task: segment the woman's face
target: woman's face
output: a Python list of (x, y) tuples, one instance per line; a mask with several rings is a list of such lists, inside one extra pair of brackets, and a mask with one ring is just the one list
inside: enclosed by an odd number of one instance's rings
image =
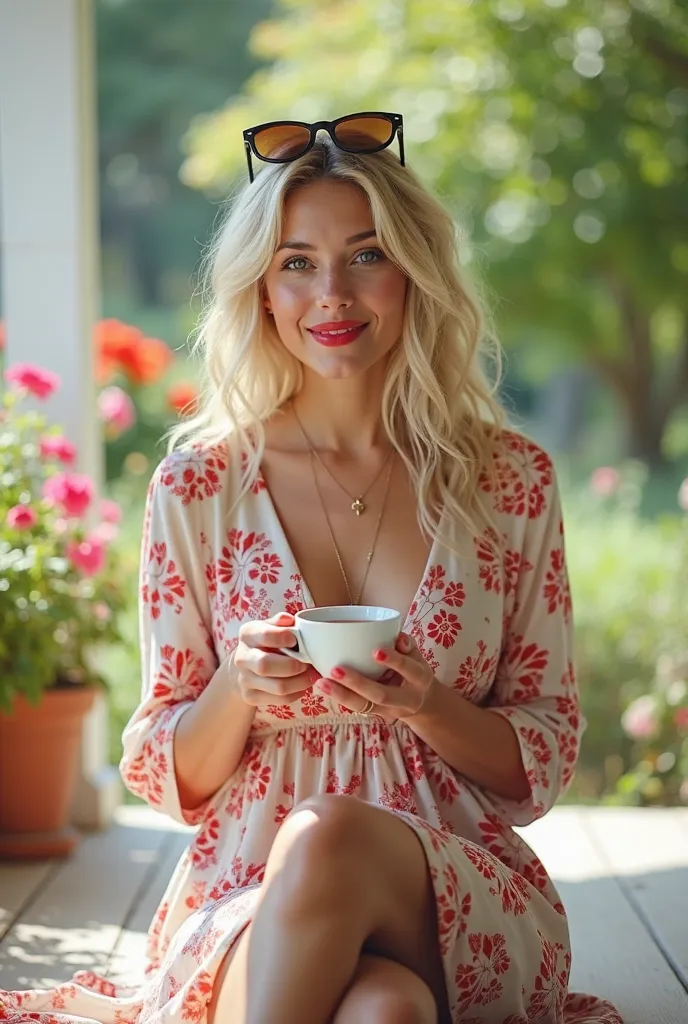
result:
[(353, 185), (325, 179), (299, 188), (287, 199), (280, 245), (265, 276), (265, 304), (274, 317), (276, 329), (285, 347), (302, 363), (324, 378), (339, 379), (362, 374), (389, 353), (401, 336), (407, 283), (405, 275), (384, 255), (377, 241), (367, 197)]

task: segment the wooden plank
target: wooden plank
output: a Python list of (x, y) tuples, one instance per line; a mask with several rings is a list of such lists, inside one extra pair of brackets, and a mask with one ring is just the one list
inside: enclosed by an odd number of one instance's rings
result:
[(661, 808), (589, 808), (585, 814), (585, 820), (594, 842), (617, 876), (624, 891), (688, 992), (688, 810)]
[(114, 982), (124, 985), (132, 985), (140, 981), (144, 967), (148, 930), (174, 870), (182, 854), (189, 842), (189, 835), (177, 832), (170, 835), (154, 877), (148, 881), (140, 899), (135, 901), (132, 912), (123, 927), (107, 967), (107, 976)]
[(54, 868), (53, 862), (49, 860), (35, 863), (4, 863), (0, 865), (0, 945), (5, 934), (14, 922), (21, 911), (29, 902)]
[(519, 830), (546, 866), (556, 884), (568, 914), (572, 938), (573, 958), (571, 990), (585, 992), (607, 998), (618, 1007), (626, 1024), (684, 1024), (688, 1019), (688, 996), (651, 936), (624, 894), (620, 884), (588, 835), (582, 809), (563, 806), (527, 828)]
[(164, 828), (136, 827), (118, 823), (104, 833), (88, 836), (69, 861), (63, 862), (47, 881), (35, 899), (9, 931), (0, 949), (0, 975), (5, 988), (47, 987), (68, 979), (75, 971), (84, 968), (100, 972), (105, 968), (133, 902), (157, 868), (157, 861), (168, 834)]

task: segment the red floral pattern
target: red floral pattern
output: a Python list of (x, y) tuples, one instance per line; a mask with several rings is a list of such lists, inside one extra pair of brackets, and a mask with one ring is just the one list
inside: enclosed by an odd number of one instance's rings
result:
[(161, 613), (161, 604), (165, 604), (173, 608), (175, 614), (181, 614), (183, 607), (183, 602), (187, 585), (185, 580), (178, 574), (174, 560), (167, 557), (167, 545), (165, 541), (150, 545), (147, 570), (142, 582), (141, 597), (144, 604), (150, 605), (150, 613), (153, 619), (157, 619)]
[(200, 501), (220, 494), (222, 487), (222, 475), (228, 468), (228, 455), (226, 447), (221, 445), (207, 450), (195, 445), (192, 452), (187, 453), (177, 452), (163, 462), (160, 468), (159, 478), (162, 486), (169, 489), (173, 495), (178, 496), (185, 507), (194, 501)]
[(262, 476), (235, 505), (247, 460), (224, 445), (174, 454), (164, 460), (151, 482), (145, 516), (141, 581), (143, 690), (141, 702), (125, 731), (122, 774), (129, 789), (163, 812), (198, 827), (150, 927), (145, 983), (131, 995), (85, 971), (50, 992), (0, 993), (0, 1019), (12, 1023), (74, 1024), (74, 1020), (128, 1024), (204, 1022), (218, 964), (253, 916), (273, 838), (291, 811), (316, 792), (356, 797), (402, 818), (424, 845), (436, 899), (438, 931), (453, 1019), (464, 1024), (521, 1024), (546, 1019), (559, 1024), (621, 1024), (617, 1012), (602, 1000), (567, 994), (570, 955), (563, 907), (544, 867), (512, 826), (527, 824), (549, 808), (574, 771), (582, 723), (569, 647), (571, 610), (559, 506), (551, 461), (539, 447), (515, 434), (506, 434), (495, 450), (492, 472), (481, 475), (480, 488), (493, 500), (494, 522), (475, 542), (475, 559), (454, 557), (435, 543), (405, 624), (439, 682), (508, 719), (518, 739), (532, 794), (522, 803), (496, 797), (454, 771), (403, 721), (390, 725), (373, 715), (363, 719), (312, 689), (294, 704), (258, 708), (239, 768), (218, 792), (192, 811), (182, 810), (174, 772), (174, 735), (179, 718), (199, 695), (237, 643), (240, 623), (285, 610), (293, 614), (309, 604), (308, 592), (280, 525)]

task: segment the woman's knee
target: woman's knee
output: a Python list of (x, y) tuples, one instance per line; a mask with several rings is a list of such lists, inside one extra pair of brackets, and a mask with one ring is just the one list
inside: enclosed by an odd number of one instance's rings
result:
[(350, 987), (333, 1019), (333, 1024), (358, 1024), (363, 1021), (373, 1021), (377, 1024), (437, 1024), (437, 1009), (435, 1000), (429, 987), (414, 973), (400, 964), (381, 957), (364, 955), (359, 962), (359, 968)]
[(284, 822), (276, 838), (268, 861), (265, 882), (280, 890), (287, 905), (308, 903), (332, 909), (333, 904), (344, 906), (365, 887), (365, 862), (361, 860), (364, 849), (364, 825), (362, 821), (364, 805), (354, 798), (341, 796), (319, 796), (305, 801), (294, 809)]

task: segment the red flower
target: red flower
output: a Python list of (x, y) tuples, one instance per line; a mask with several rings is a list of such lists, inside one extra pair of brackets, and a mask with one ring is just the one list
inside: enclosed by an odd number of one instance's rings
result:
[(106, 562), (106, 546), (104, 541), (92, 534), (90, 537), (79, 543), (71, 541), (67, 546), (67, 555), (77, 569), (85, 576), (93, 576), (102, 571)]
[(180, 382), (173, 385), (168, 389), (166, 397), (167, 403), (169, 407), (180, 415), (193, 415), (197, 411), (199, 398), (198, 388), (193, 384), (189, 382)]
[(42, 369), (32, 364), (19, 363), (7, 369), (4, 375), (6, 382), (13, 386), (15, 390), (21, 391), (25, 390), (39, 399), (44, 400), (51, 396), (61, 384), (61, 380), (58, 375), (50, 371)]
[(674, 725), (682, 732), (688, 732), (688, 707), (679, 707), (674, 713)]
[(46, 480), (43, 491), (45, 497), (50, 501), (61, 506), (68, 516), (79, 517), (83, 516), (91, 503), (94, 492), (93, 484), (88, 476), (81, 474), (59, 473)]
[(453, 613), (449, 613), (442, 609), (434, 616), (433, 621), (428, 624), (427, 630), (428, 634), (435, 643), (440, 644), (445, 648), (449, 648), (453, 646), (456, 640), (458, 633), (462, 628), (457, 616)]
[(324, 703), (323, 698), (309, 690), (301, 699), (300, 704), (304, 715), (311, 717), (315, 717), (327, 713), (327, 709)]
[(9, 527), (16, 530), (20, 531), (29, 529), (35, 525), (38, 520), (36, 512), (29, 506), (21, 504), (9, 509), (6, 520)]
[(135, 385), (154, 383), (162, 376), (175, 357), (165, 343), (157, 339), (145, 337), (140, 329), (123, 323), (115, 319), (107, 319), (96, 325), (95, 336), (97, 367), (97, 376), (99, 383), (107, 383), (116, 372), (121, 372)]
[(47, 435), (40, 440), (40, 453), (42, 457), (47, 459), (54, 458), (63, 463), (69, 465), (73, 464), (75, 460), (77, 452), (76, 447), (62, 435), (56, 436)]

